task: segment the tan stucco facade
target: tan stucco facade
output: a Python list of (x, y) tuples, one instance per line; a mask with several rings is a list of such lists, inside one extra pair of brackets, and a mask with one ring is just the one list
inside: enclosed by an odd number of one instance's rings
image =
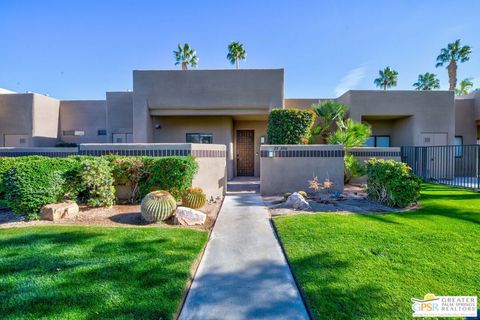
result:
[[(267, 120), (269, 112), (274, 108), (291, 108), (304, 109), (327, 100), (343, 102), (350, 107), (349, 116), (354, 120), (370, 123), (373, 136), (388, 136), (391, 147), (421, 145), (455, 144), (455, 136), (462, 136), (464, 144), (474, 144), (480, 136), (480, 92), (456, 98), (451, 91), (351, 90), (337, 98), (284, 98), (284, 69), (279, 69), (238, 70), (133, 70), (133, 91), (106, 92), (105, 100), (90, 100), (64, 101), (32, 93), (20, 94), (0, 90), (0, 146), (22, 142), (24, 147), (53, 146), (58, 142), (91, 143), (133, 142), (144, 143), (186, 143), (186, 133), (203, 133), (212, 135), (212, 143), (225, 145), (227, 173), (229, 180), (237, 175), (237, 131), (242, 130), (253, 130), (254, 158), (253, 176), (259, 176), (261, 169), (260, 149), (262, 137), (267, 141)], [(70, 132), (83, 133), (76, 136)]]

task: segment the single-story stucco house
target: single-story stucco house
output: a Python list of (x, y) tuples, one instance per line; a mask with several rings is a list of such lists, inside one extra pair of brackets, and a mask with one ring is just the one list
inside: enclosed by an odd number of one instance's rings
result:
[[(105, 100), (80, 100), (72, 101), (60, 100), (36, 93), (16, 93), (0, 89), (0, 147), (48, 147), (60, 142), (89, 143), (208, 143), (223, 144), (227, 146), (228, 179), (238, 176), (260, 176), (260, 145), (266, 143), (267, 118), (270, 111), (275, 108), (305, 108), (328, 99), (322, 98), (308, 99), (284, 98), (284, 69), (239, 70), (133, 70), (133, 91), (107, 92)], [(388, 147), (466, 144), (476, 144), (480, 136), (480, 92), (456, 98), (452, 91), (349, 90), (340, 97), (330, 99), (347, 104), (350, 108), (349, 116), (355, 120), (369, 123), (372, 128), (372, 136), (367, 143), (368, 146)]]

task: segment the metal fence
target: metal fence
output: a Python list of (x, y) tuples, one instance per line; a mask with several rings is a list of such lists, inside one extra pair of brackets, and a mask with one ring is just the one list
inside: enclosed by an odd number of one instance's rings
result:
[(412, 168), (413, 173), (421, 177), (427, 182), (442, 184), (471, 189), (480, 189), (480, 145), (453, 145), (449, 146), (437, 146), (419, 147), (409, 146), (401, 148), (401, 159)]

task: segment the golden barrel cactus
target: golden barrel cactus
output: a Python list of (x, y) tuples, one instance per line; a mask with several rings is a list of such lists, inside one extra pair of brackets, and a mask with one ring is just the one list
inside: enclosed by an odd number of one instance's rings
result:
[(202, 189), (198, 187), (192, 187), (184, 191), (182, 198), (182, 205), (189, 208), (196, 209), (200, 208), (204, 206), (207, 200), (206, 196)]
[(141, 203), (141, 214), (143, 219), (148, 222), (154, 222), (163, 221), (167, 219), (172, 216), (176, 209), (176, 200), (171, 194), (166, 191), (161, 190), (151, 192), (145, 196)]

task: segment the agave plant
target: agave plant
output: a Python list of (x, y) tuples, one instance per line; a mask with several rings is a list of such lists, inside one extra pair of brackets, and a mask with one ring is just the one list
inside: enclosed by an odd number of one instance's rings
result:
[(173, 51), (175, 59), (176, 60), (175, 65), (177, 65), (181, 64), (182, 68), (182, 70), (187, 70), (189, 65), (193, 67), (196, 67), (198, 63), (198, 58), (195, 50), (191, 48), (190, 47), (188, 43), (182, 44), (184, 45), (178, 44), (178, 50)]

